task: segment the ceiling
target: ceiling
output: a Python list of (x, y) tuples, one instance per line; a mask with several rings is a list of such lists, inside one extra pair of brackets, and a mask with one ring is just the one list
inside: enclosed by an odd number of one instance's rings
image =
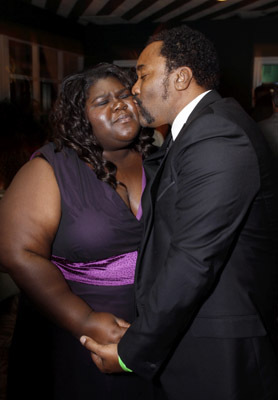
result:
[(28, 3), (33, 6), (41, 8), (70, 20), (84, 25), (91, 24), (103, 25), (124, 24), (136, 24), (141, 22), (166, 23), (179, 23), (183, 21), (192, 21), (204, 19), (213, 20), (219, 20), (237, 18), (245, 19), (250, 18), (261, 18), (274, 17), (278, 16), (278, 0), (228, 0), (224, 1), (210, 0), (22, 0), (23, 2)]

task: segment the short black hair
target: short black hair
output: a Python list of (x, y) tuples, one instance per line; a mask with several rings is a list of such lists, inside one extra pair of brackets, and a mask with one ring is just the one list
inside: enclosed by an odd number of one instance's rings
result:
[(163, 41), (160, 54), (166, 58), (166, 66), (169, 73), (178, 68), (183, 66), (187, 66), (192, 70), (193, 76), (197, 83), (199, 85), (207, 89), (217, 89), (219, 82), (219, 66), (217, 54), (213, 43), (200, 32), (192, 29), (185, 25), (165, 30), (163, 30), (149, 38), (148, 44), (157, 41)]

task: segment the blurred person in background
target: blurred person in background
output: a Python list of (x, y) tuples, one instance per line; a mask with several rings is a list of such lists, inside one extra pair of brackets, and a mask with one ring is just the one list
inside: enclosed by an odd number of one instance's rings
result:
[(272, 106), (272, 102), (271, 91), (270, 93), (271, 86), (267, 84), (263, 84), (258, 86), (257, 86), (254, 91), (254, 106), (251, 110), (250, 114), (253, 119), (257, 122), (261, 121), (271, 116), (273, 111)]
[(278, 166), (278, 86), (274, 86), (270, 90), (271, 97), (272, 103), (272, 114), (270, 117), (263, 120), (259, 122), (259, 125), (261, 130), (269, 145), (270, 149), (274, 156), (276, 160)]

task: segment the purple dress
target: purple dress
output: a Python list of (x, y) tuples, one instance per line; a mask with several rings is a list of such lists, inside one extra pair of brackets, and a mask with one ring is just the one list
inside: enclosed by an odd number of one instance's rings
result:
[[(133, 297), (133, 285), (137, 251), (142, 236), (142, 225), (141, 220), (135, 217), (115, 190), (107, 184), (99, 180), (92, 169), (79, 158), (74, 150), (65, 147), (61, 152), (55, 152), (53, 143), (49, 143), (38, 150), (35, 154), (41, 154), (52, 166), (60, 190), (62, 215), (52, 248), (52, 261), (61, 271), (74, 292), (85, 300), (96, 310), (112, 312), (117, 311), (117, 315), (130, 321), (134, 318), (134, 306), (130, 301)], [(98, 292), (107, 293), (108, 299), (98, 298)], [(117, 300), (117, 309), (115, 309), (115, 291)], [(111, 291), (113, 295), (111, 299), (109, 295)]]
[[(107, 184), (99, 180), (92, 169), (88, 167), (86, 163), (79, 159), (76, 152), (66, 147), (60, 152), (55, 152), (53, 143), (49, 143), (37, 151), (52, 165), (60, 189), (62, 216), (52, 249), (52, 261), (62, 272), (73, 292), (82, 298), (96, 311), (103, 311), (110, 312), (130, 322), (135, 318), (135, 307), (133, 283), (137, 252), (142, 232), (142, 224), (139, 219), (135, 217), (115, 190)], [(152, 386), (133, 374), (106, 375), (99, 372), (93, 363), (87, 350), (69, 333), (55, 326), (52, 331), (52, 347), (54, 364), (54, 399), (60, 400), (127, 399), (152, 399)]]

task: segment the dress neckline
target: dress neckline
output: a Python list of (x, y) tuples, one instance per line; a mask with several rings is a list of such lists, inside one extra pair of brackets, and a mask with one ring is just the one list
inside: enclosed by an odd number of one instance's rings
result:
[(136, 214), (133, 213), (130, 207), (127, 206), (127, 205), (122, 198), (117, 192), (116, 190), (112, 188), (109, 184), (100, 180), (96, 175), (95, 171), (84, 161), (80, 159), (77, 154), (78, 159), (83, 163), (84, 163), (86, 168), (90, 170), (98, 181), (106, 185), (106, 187), (110, 187), (109, 188), (108, 190), (113, 191), (115, 198), (119, 199), (120, 204), (126, 209), (130, 211), (130, 213), (135, 219), (139, 221), (142, 217), (142, 195), (144, 191), (146, 184), (146, 177), (145, 173), (142, 162), (142, 169), (141, 190), (141, 197), (138, 209)]

